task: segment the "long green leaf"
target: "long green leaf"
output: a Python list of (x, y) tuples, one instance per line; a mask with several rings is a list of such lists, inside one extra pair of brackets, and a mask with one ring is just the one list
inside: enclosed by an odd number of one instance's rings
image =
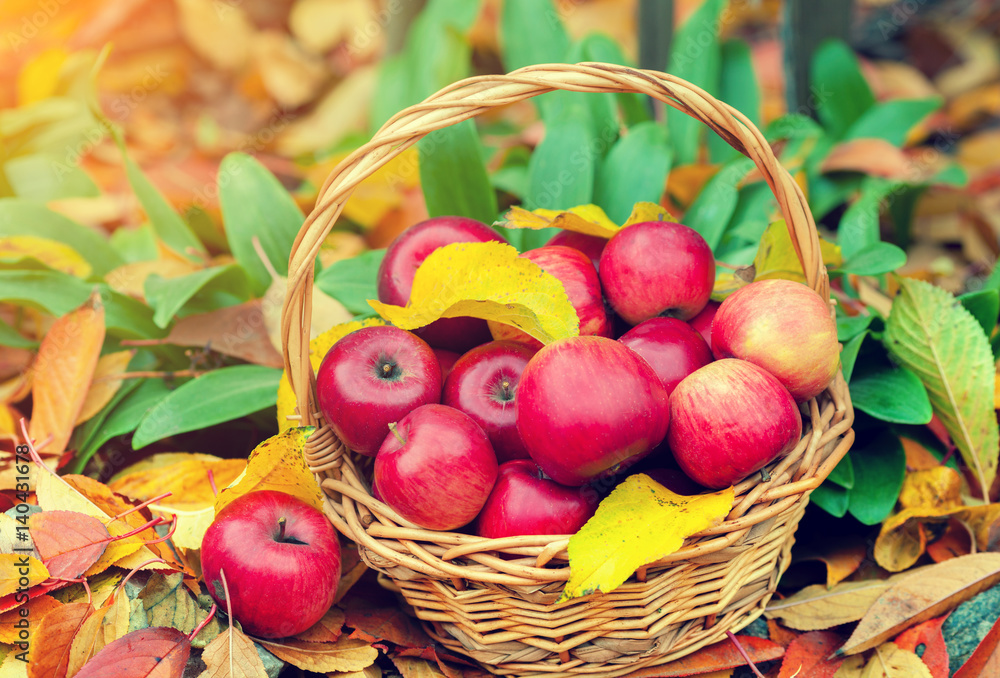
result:
[(655, 122), (644, 122), (631, 127), (628, 134), (617, 141), (600, 167), (595, 188), (595, 201), (614, 222), (621, 224), (627, 220), (635, 203), (640, 201), (659, 202), (671, 164), (672, 152), (668, 143), (665, 126)]
[(683, 223), (699, 232), (713, 250), (719, 245), (738, 203), (739, 196), (737, 185), (753, 167), (753, 161), (742, 157), (724, 166), (704, 187), (685, 214)]
[[(756, 125), (759, 125), (761, 110), (761, 94), (753, 64), (750, 47), (744, 40), (727, 40), (721, 47), (721, 60), (719, 98), (743, 113)], [(739, 152), (715, 133), (708, 133), (708, 145), (712, 162), (725, 162), (739, 156)]]
[(377, 273), (385, 253), (384, 249), (367, 251), (353, 258), (335, 262), (320, 272), (315, 279), (315, 283), (318, 288), (344, 305), (351, 313), (362, 314), (371, 312), (371, 308), (367, 302), (371, 299), (378, 299), (377, 286)]
[(173, 435), (200, 429), (242, 417), (275, 405), (281, 370), (253, 365), (239, 365), (215, 370), (183, 384), (150, 409), (139, 424), (133, 437), (133, 448), (140, 449), (151, 443)]
[(39, 342), (26, 338), (0, 318), (0, 346), (5, 346), (15, 348), (31, 349), (33, 350), (38, 348)]
[(111, 410), (97, 429), (89, 436), (78, 451), (78, 456), (86, 461), (104, 445), (113, 438), (133, 432), (146, 415), (156, 404), (161, 402), (172, 393), (162, 379), (144, 379), (137, 387), (126, 394)]
[(997, 324), (1000, 313), (1000, 293), (996, 290), (989, 289), (966, 293), (958, 297), (963, 306), (973, 315), (980, 324), (987, 336), (991, 336)]
[(906, 252), (891, 243), (877, 242), (855, 253), (837, 269), (842, 272), (871, 276), (892, 272), (906, 264)]
[(913, 127), (941, 106), (943, 102), (941, 98), (931, 98), (927, 99), (899, 99), (877, 104), (868, 110), (852, 124), (845, 134), (844, 140), (864, 138), (881, 138), (897, 146), (903, 146), (907, 135)]
[(535, 64), (562, 62), (570, 47), (570, 38), (552, 0), (506, 0), (503, 4), (500, 20), (500, 38), (502, 59), (506, 70), (510, 71)]
[(244, 153), (231, 153), (223, 159), (219, 169), (219, 197), (227, 239), (233, 255), (252, 280), (254, 293), (260, 295), (266, 291), (272, 278), (252, 242), (256, 238), (269, 262), (280, 275), (286, 275), (291, 247), (304, 221), (304, 215), (289, 193), (272, 173), (254, 158)]
[(974, 471), (984, 489), (989, 488), (996, 474), (1000, 439), (992, 398), (995, 369), (988, 339), (976, 319), (946, 291), (923, 281), (899, 278), (901, 293), (895, 300), (887, 322), (884, 340), (888, 351), (897, 362), (916, 373), (927, 389), (933, 409), (947, 429), (967, 466)]
[(932, 409), (926, 390), (916, 375), (908, 369), (896, 367), (880, 367), (850, 375), (850, 392), (854, 406), (859, 410), (884, 421), (905, 424), (926, 424), (931, 420)]
[(175, 278), (165, 279), (158, 276), (151, 276), (146, 280), (145, 293), (147, 301), (154, 310), (153, 319), (157, 327), (166, 328), (188, 301), (211, 285), (224, 290), (243, 300), (249, 299), (249, 284), (245, 271), (238, 265), (231, 264), (226, 266), (213, 267)]
[(854, 485), (849, 491), (849, 512), (865, 525), (875, 525), (883, 521), (894, 508), (905, 477), (906, 457), (900, 439), (884, 428), (879, 434), (867, 436), (868, 443), (854, 447), (850, 453), (854, 475)]
[[(529, 191), (526, 200), (528, 208), (563, 209), (592, 202), (596, 160), (591, 143), (593, 139), (589, 111), (576, 106), (566, 109), (561, 125), (547, 129), (545, 137), (535, 150), (529, 162)], [(531, 232), (538, 236), (532, 242), (547, 240), (552, 235), (544, 230)]]
[(899, 183), (879, 177), (867, 177), (863, 182), (860, 196), (845, 212), (838, 227), (837, 238), (843, 257), (847, 260), (880, 242), (879, 220), (884, 199), (898, 187)]
[(841, 138), (862, 115), (875, 104), (874, 96), (863, 75), (854, 52), (840, 40), (829, 40), (820, 45), (814, 54), (811, 70), (811, 83), (818, 116), (829, 133), (836, 139)]
[(418, 143), (420, 179), (429, 216), (457, 215), (472, 218), (490, 224), (496, 219), (498, 209), (496, 196), (489, 179), (484, 160), (484, 152), (475, 124), (471, 119), (431, 133)]

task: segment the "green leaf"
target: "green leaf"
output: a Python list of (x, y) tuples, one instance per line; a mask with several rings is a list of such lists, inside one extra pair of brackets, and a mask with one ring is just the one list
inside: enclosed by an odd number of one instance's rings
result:
[(996, 290), (981, 290), (961, 295), (957, 298), (962, 304), (976, 319), (980, 324), (987, 336), (991, 335), (996, 327), (1000, 313), (1000, 293)]
[(529, 65), (561, 62), (565, 57), (570, 47), (570, 39), (557, 10), (552, 0), (506, 0), (503, 4), (500, 18), (499, 35), (501, 47), (501, 54), (505, 70), (512, 71)]
[(861, 71), (855, 53), (841, 40), (828, 40), (820, 45), (814, 54), (811, 70), (811, 84), (817, 103), (817, 114), (824, 126), (834, 138), (839, 139), (875, 104), (875, 98)]
[(867, 444), (857, 445), (849, 452), (854, 470), (854, 485), (849, 492), (849, 512), (865, 525), (875, 525), (883, 521), (893, 511), (905, 476), (906, 458), (900, 439), (887, 430), (883, 431), (871, 438)]
[[(742, 39), (724, 41), (721, 48), (721, 79), (719, 89), (719, 99), (732, 106), (748, 117), (755, 125), (759, 125), (761, 109), (761, 94), (753, 64), (749, 45)], [(715, 133), (708, 133), (708, 145), (712, 162), (726, 162), (740, 156), (739, 152)]]
[(98, 428), (91, 433), (79, 449), (78, 456), (83, 459), (83, 465), (104, 445), (113, 438), (133, 432), (149, 411), (157, 404), (169, 396), (172, 392), (162, 379), (143, 379), (135, 388), (124, 395), (121, 399), (109, 412)]
[(3, 165), (3, 172), (18, 197), (39, 202), (43, 204), (56, 199), (83, 197), (96, 197), (100, 195), (100, 189), (83, 169), (77, 165), (68, 165), (58, 162), (53, 155), (42, 153), (35, 153), (8, 159)]
[(943, 100), (938, 97), (924, 99), (898, 99), (877, 104), (865, 111), (850, 127), (844, 135), (844, 140), (864, 138), (878, 138), (886, 140), (898, 147), (902, 147), (910, 130), (922, 120), (941, 107)]
[(353, 314), (369, 313), (372, 309), (367, 302), (370, 299), (378, 299), (377, 286), (377, 273), (385, 253), (384, 249), (366, 251), (355, 257), (335, 262), (317, 275), (314, 281), (318, 288), (341, 303)]
[(635, 203), (642, 201), (658, 203), (662, 195), (671, 163), (672, 153), (668, 141), (665, 126), (655, 122), (645, 122), (630, 128), (627, 134), (616, 142), (602, 163), (598, 173), (594, 199), (596, 204), (603, 208), (612, 221), (621, 224), (627, 220)]
[(132, 443), (135, 449), (140, 449), (151, 443), (177, 434), (205, 428), (242, 417), (275, 405), (281, 370), (253, 365), (238, 365), (218, 369), (186, 382), (156, 404), (143, 418), (135, 432)]
[(121, 256), (126, 262), (132, 263), (142, 261), (151, 261), (156, 259), (160, 256), (155, 233), (149, 223), (139, 227), (118, 227), (112, 234), (110, 240), (111, 245)]
[(75, 222), (62, 215), (30, 201), (12, 198), (0, 199), (0, 237), (23, 235), (29, 235), (59, 241), (71, 247), (92, 265), (94, 276), (101, 276), (125, 262), (106, 240), (96, 231)]
[(906, 252), (892, 244), (884, 242), (877, 242), (855, 253), (838, 268), (840, 272), (871, 276), (892, 272), (906, 264)]
[(862, 344), (868, 333), (864, 331), (854, 336), (845, 343), (841, 352), (841, 363), (842, 371), (845, 381), (850, 383), (858, 355)]
[(412, 93), (415, 89), (415, 83), (411, 76), (412, 67), (405, 53), (399, 53), (394, 55), (383, 58), (378, 66), (378, 85), (372, 98), (369, 116), (369, 126), (373, 129), (378, 129), (394, 115), (408, 106), (418, 102), (421, 97)]
[(483, 158), (484, 152), (473, 120), (467, 120), (461, 123), (430, 133), (418, 143), (420, 180), (429, 215), (433, 217), (451, 215), (464, 216), (490, 224), (496, 219), (498, 210), (496, 196), (490, 182)]
[(845, 261), (880, 242), (880, 231), (879, 227), (881, 207), (885, 199), (900, 183), (877, 177), (867, 177), (863, 182), (860, 196), (845, 212), (838, 227), (837, 242), (841, 249)]
[(736, 208), (739, 196), (737, 186), (754, 166), (752, 160), (742, 157), (727, 164), (707, 183), (685, 214), (684, 223), (700, 233), (714, 251), (718, 246)]
[(849, 490), (829, 482), (824, 482), (810, 494), (810, 502), (818, 506), (828, 513), (838, 518), (843, 518), (847, 513), (850, 499)]
[(782, 116), (769, 123), (764, 132), (766, 138), (769, 142), (774, 143), (780, 140), (809, 138), (822, 136), (824, 129), (810, 117), (799, 113), (790, 113)]
[[(586, 61), (599, 62), (629, 66), (633, 65), (623, 52), (621, 46), (614, 40), (608, 36), (600, 33), (593, 33), (584, 37), (581, 44)], [(632, 92), (621, 92), (614, 95), (622, 112), (626, 125), (632, 126), (652, 119), (650, 110), (646, 103), (648, 97)]]
[(0, 318), (0, 346), (6, 346), (14, 348), (20, 348), (33, 350), (38, 348), (39, 342), (31, 340), (25, 337)]
[[(725, 0), (706, 0), (691, 15), (682, 27), (676, 31), (671, 47), (669, 62), (665, 70), (705, 90), (710, 94), (718, 94), (721, 63), (721, 51), (718, 40), (719, 19), (726, 4)], [(669, 106), (666, 111), (666, 121), (675, 153), (675, 160), (678, 165), (692, 164), (697, 161), (700, 144), (709, 130), (704, 124)]]
[(147, 302), (154, 310), (153, 321), (158, 327), (166, 328), (182, 308), (196, 295), (207, 290), (220, 289), (233, 294), (243, 301), (250, 299), (249, 282), (245, 270), (237, 265), (231, 264), (224, 266), (213, 267), (175, 278), (165, 279), (159, 276), (150, 276), (145, 282), (145, 295)]
[[(588, 150), (593, 140), (589, 114), (587, 110), (575, 106), (565, 110), (565, 116), (560, 125), (549, 128), (543, 140), (536, 148), (529, 162), (529, 192), (525, 199), (527, 209), (562, 209), (592, 203), (596, 158)], [(529, 248), (545, 242), (553, 235), (554, 231), (545, 229), (526, 235), (526, 244)]]
[(834, 173), (829, 175), (817, 174), (809, 174), (808, 179), (808, 185), (809, 205), (814, 217), (818, 221), (824, 218), (830, 211), (846, 202), (860, 190), (864, 176), (856, 173)]
[(944, 290), (922, 281), (899, 278), (901, 292), (895, 299), (886, 327), (884, 341), (892, 357), (900, 364), (914, 371), (927, 389), (934, 411), (947, 429), (967, 466), (974, 471), (983, 486), (989, 488), (996, 474), (998, 441), (998, 428), (992, 399), (984, 394), (993, 394), (995, 368), (988, 338), (974, 316)]
[(855, 483), (855, 477), (853, 464), (851, 455), (849, 454), (844, 456), (841, 460), (829, 475), (827, 480), (849, 490), (853, 488)]
[(845, 342), (863, 332), (868, 328), (875, 316), (870, 315), (847, 316), (839, 314), (836, 319), (838, 336), (838, 341)]
[(223, 159), (219, 169), (219, 197), (228, 243), (233, 255), (252, 280), (254, 293), (259, 296), (267, 290), (272, 278), (253, 244), (256, 237), (269, 262), (280, 275), (287, 275), (288, 261), (292, 245), (304, 221), (304, 216), (291, 196), (272, 173), (254, 158), (244, 153), (230, 153)]
[(927, 424), (933, 414), (926, 390), (918, 377), (908, 369), (902, 368), (884, 367), (866, 371), (862, 374), (853, 375), (850, 384), (850, 391), (853, 403), (857, 409), (881, 420), (894, 423), (911, 424)]

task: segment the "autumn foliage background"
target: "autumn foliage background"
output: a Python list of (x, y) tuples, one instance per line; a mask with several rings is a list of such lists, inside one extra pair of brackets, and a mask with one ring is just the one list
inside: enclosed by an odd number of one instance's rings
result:
[[(337, 604), (318, 626), (289, 641), (255, 643), (214, 614), (199, 580), (197, 548), (220, 503), (258, 487), (280, 487), (319, 505), (318, 489), (297, 454), (304, 433), (291, 428), (269, 446), (257, 446), (287, 427), (294, 402), (280, 387), (282, 363), (277, 328), (290, 244), (330, 170), (395, 111), (468, 74), (503, 72), (533, 62), (603, 60), (637, 63), (639, 44), (636, 0), (424, 2), (401, 0), (4, 0), (0, 13), (0, 509), (0, 676), (73, 676), (106, 645), (143, 627), (171, 660), (173, 675), (295, 675), (296, 670), (339, 676), (485, 676), (439, 650), (348, 549)], [(834, 277), (845, 370), (859, 415), (855, 448), (827, 483), (814, 493), (788, 570), (767, 616), (740, 633), (741, 646), (768, 675), (989, 676), (1000, 672), (1000, 574), (995, 396), (1000, 239), (1000, 12), (989, 2), (855, 2), (852, 43), (825, 44), (810, 69), (814, 96), (805, 110), (788, 110), (779, 2), (676, 1), (673, 71), (738, 107), (762, 128), (809, 197)], [(487, 221), (514, 205), (563, 209), (598, 201), (617, 224), (637, 199), (654, 201), (704, 233), (729, 262), (783, 278), (799, 275), (770, 223), (780, 217), (773, 200), (735, 153), (638, 98), (617, 100), (626, 133), (604, 141), (586, 177), (559, 196), (546, 195), (547, 173), (589, 138), (557, 142), (546, 133), (545, 110), (527, 101), (477, 120), (484, 195), (466, 174), (413, 148), (359, 186), (321, 252), (313, 336), (343, 322), (370, 317), (379, 252), (405, 227), (449, 207), (449, 190), (460, 182)], [(17, 526), (29, 525), (38, 565), (29, 574), (34, 669), (17, 660)], [(915, 313), (957, 319), (927, 336), (912, 365), (890, 347), (893, 304)], [(645, 675), (748, 675), (747, 659), (726, 643)], [(51, 474), (34, 465), (28, 493), (20, 497), (14, 453), (23, 420)], [(635, 192), (619, 193), (614, 172), (641, 165), (651, 168)], [(721, 65), (716, 71), (682, 55), (705, 37)], [(82, 536), (67, 550), (59, 540), (70, 524)], [(955, 435), (962, 422), (975, 422), (979, 434)], [(40, 506), (19, 524), (18, 503)], [(670, 140), (654, 121), (664, 119), (678, 131)], [(849, 656), (827, 658), (846, 642)], [(232, 673), (231, 655), (247, 665)]]

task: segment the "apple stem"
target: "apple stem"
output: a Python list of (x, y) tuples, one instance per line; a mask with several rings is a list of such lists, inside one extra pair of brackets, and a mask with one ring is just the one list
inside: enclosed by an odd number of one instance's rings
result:
[(768, 482), (772, 479), (766, 468), (762, 468), (760, 471), (761, 479), (762, 482)]
[(285, 538), (286, 519), (283, 515), (278, 521), (279, 528), (279, 532), (277, 537), (277, 541), (284, 542)]
[(389, 422), (388, 426), (390, 430), (399, 442), (401, 445), (405, 445), (407, 441), (397, 429), (397, 422)]

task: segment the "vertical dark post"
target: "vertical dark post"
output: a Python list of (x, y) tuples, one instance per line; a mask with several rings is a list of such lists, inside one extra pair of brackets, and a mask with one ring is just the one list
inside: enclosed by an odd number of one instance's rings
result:
[(813, 54), (819, 44), (828, 38), (838, 38), (848, 42), (852, 15), (852, 0), (785, 0), (785, 18), (783, 26), (783, 39), (786, 87), (786, 100), (789, 111), (797, 111), (810, 115), (815, 113), (808, 108), (810, 93), (809, 73)]
[[(666, 70), (674, 28), (674, 0), (640, 0), (638, 12), (639, 54), (639, 67), (645, 69)], [(662, 106), (656, 108), (654, 100), (648, 99), (649, 106), (660, 119), (662, 112)]]

